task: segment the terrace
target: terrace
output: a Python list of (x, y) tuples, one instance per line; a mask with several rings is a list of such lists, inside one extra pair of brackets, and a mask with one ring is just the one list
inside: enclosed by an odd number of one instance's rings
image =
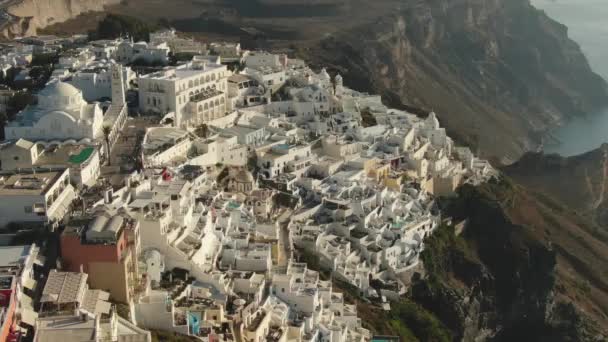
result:
[(190, 97), (190, 101), (196, 103), (210, 99), (223, 94), (223, 92), (214, 88), (210, 88), (212, 89), (202, 90), (201, 92)]
[(251, 332), (255, 332), (260, 326), (265, 317), (266, 317), (267, 313), (264, 309), (260, 309), (260, 310), (256, 312), (255, 316), (248, 326), (247, 325), (247, 330)]

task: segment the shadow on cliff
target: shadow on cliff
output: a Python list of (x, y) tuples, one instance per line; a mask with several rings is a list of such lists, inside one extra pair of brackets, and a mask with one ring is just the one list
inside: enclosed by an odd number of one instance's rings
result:
[[(554, 219), (570, 220), (543, 205), (510, 180), (504, 179), (477, 188), (466, 185), (459, 190), (459, 198), (442, 201), (444, 212), (459, 221), (466, 220), (464, 232), (456, 237), (453, 226), (444, 226), (428, 240), (423, 257), (428, 276), (415, 282), (411, 290), (411, 298), (436, 315), (454, 334), (455, 340), (522, 341), (594, 341), (606, 326), (606, 293), (599, 269), (580, 267), (571, 261), (584, 265), (590, 255), (582, 250), (586, 243), (575, 235), (563, 238), (559, 228), (551, 228)], [(537, 216), (538, 212), (543, 212), (545, 216)]]

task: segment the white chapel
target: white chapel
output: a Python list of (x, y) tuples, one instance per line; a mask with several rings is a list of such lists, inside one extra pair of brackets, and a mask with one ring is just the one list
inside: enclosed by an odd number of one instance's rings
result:
[(37, 94), (38, 103), (27, 107), (17, 115), (16, 119), (8, 124), (5, 128), (5, 139), (10, 140), (16, 140), (21, 138), (36, 142), (41, 141), (51, 141), (56, 140), (63, 141), (72, 139), (78, 141), (86, 140), (91, 141), (102, 135), (102, 127), (104, 119), (102, 110), (98, 103), (89, 104), (83, 98), (82, 92), (70, 84), (59, 81), (53, 81)]

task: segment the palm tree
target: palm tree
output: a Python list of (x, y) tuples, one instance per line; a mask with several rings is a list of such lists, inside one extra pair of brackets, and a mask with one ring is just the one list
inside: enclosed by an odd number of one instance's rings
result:
[(111, 165), (110, 140), (111, 127), (106, 125), (107, 126), (103, 126), (102, 131), (105, 141), (107, 149), (108, 164), (109, 166)]

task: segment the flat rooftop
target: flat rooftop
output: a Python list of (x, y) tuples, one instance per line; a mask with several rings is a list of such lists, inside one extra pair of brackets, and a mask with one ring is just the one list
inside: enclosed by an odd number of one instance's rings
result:
[(30, 174), (18, 174), (6, 176), (0, 176), (0, 196), (36, 195), (43, 195), (60, 178), (64, 171), (59, 172), (45, 172)]
[(6, 246), (0, 247), (0, 267), (14, 267), (22, 265), (29, 254), (32, 246), (29, 245), (25, 246)]
[(41, 342), (51, 342), (62, 341), (66, 342), (77, 341), (90, 341), (94, 340), (95, 334), (95, 319), (84, 320), (79, 316), (56, 316), (54, 317), (41, 318), (37, 320), (36, 333), (36, 341)]
[(78, 166), (88, 161), (93, 156), (96, 149), (95, 147), (86, 145), (65, 145), (58, 147), (50, 147), (45, 149), (36, 162), (35, 165), (39, 166), (46, 165), (55, 165)]
[(190, 63), (180, 66), (171, 68), (167, 68), (163, 70), (145, 75), (140, 76), (140, 79), (163, 80), (176, 80), (187, 79), (194, 76), (202, 74), (222, 68), (224, 66), (220, 64), (210, 63), (205, 63), (204, 65), (196, 66), (196, 64)]
[(225, 129), (224, 132), (226, 133), (238, 135), (243, 134), (248, 134), (262, 129), (260, 128), (259, 128), (251, 126), (240, 125), (236, 125)]
[(169, 127), (155, 127), (153, 128), (149, 128), (144, 138), (143, 147), (145, 152), (158, 150), (161, 147), (167, 144), (171, 144), (172, 145), (176, 143), (189, 135), (187, 131), (177, 128)]

